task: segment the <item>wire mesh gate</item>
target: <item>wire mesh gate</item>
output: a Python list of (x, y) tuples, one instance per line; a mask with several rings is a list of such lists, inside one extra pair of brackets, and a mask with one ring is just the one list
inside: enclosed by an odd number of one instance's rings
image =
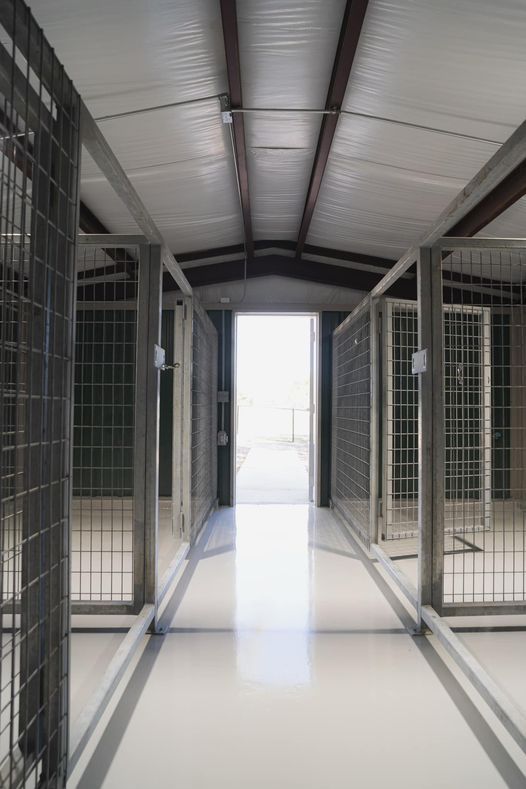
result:
[[(116, 602), (134, 605), (134, 557), (144, 536), (137, 534), (135, 497), (136, 411), (140, 407), (137, 396), (138, 297), (139, 271), (144, 269), (138, 247), (105, 247), (82, 245), (78, 255), (78, 296), (76, 322), (73, 459), (73, 499), (71, 533), (72, 569), (72, 601), (86, 603)], [(76, 607), (80, 611), (89, 611), (87, 607)], [(122, 273), (126, 279), (117, 278)]]
[(376, 496), (373, 492), (374, 478), (372, 471), (375, 465), (375, 408), (372, 380), (376, 358), (376, 320), (370, 301), (366, 300), (348, 319), (335, 330), (333, 343), (332, 448), (332, 485), (331, 492), (333, 505), (352, 526), (368, 546), (376, 528)]
[(192, 467), (191, 496), (192, 516), (191, 520), (192, 540), (196, 538), (217, 502), (217, 332), (211, 321), (199, 304), (194, 301), (193, 312), (192, 396)]
[[(334, 333), (334, 378), (332, 504), (366, 545), (377, 542), (402, 567), (425, 601), (444, 614), (526, 611), (525, 537), (526, 529), (525, 483), (526, 479), (524, 308), (525, 241), (448, 239), (416, 253), (397, 282), (390, 278), (376, 288)], [(378, 316), (378, 333), (370, 330), (372, 316)], [(405, 295), (401, 298), (391, 295), (394, 290)], [(363, 369), (371, 356), (370, 370)]]
[[(477, 531), (489, 527), (491, 500), (488, 487), (480, 484), (481, 478), (491, 474), (491, 457), (483, 449), (491, 443), (491, 430), (485, 412), (491, 397), (491, 377), (486, 357), (490, 346), (490, 316), (488, 308), (473, 306), (468, 310), (458, 305), (444, 305), (443, 313), (444, 331), (444, 345), (446, 460), (449, 471), (444, 533), (449, 534)], [(383, 429), (383, 497), (382, 538), (386, 540), (417, 537), (418, 532), (418, 377), (412, 370), (412, 356), (418, 349), (418, 308), (416, 302), (385, 299), (379, 304), (382, 323), (382, 349), (384, 390)], [(471, 510), (461, 519), (455, 517), (455, 511), (466, 498), (471, 500)], [(465, 425), (461, 436), (457, 430), (460, 423)]]
[[(158, 466), (159, 447), (160, 373), (169, 376), (185, 366), (185, 349), (179, 345), (184, 333), (178, 329), (170, 343), (171, 363), (167, 364), (161, 346), (161, 271), (159, 247), (123, 238), (118, 246), (110, 235), (105, 242), (87, 236), (79, 238), (76, 337), (72, 538), (72, 597), (75, 613), (138, 613), (145, 602), (154, 602), (159, 590), (184, 537), (176, 518), (172, 518), (172, 498), (160, 500)], [(174, 412), (171, 420), (174, 452), (180, 452), (182, 445), (182, 393), (176, 393), (171, 402)]]
[(178, 523), (182, 533), (193, 543), (210, 514), (217, 504), (217, 359), (218, 347), (217, 332), (211, 320), (196, 299), (182, 298), (177, 301), (175, 309), (175, 336), (176, 358), (182, 356), (186, 362), (174, 371), (174, 420), (183, 424), (182, 442), (178, 445), (174, 444), (173, 464), (174, 482), (174, 503), (177, 497), (180, 506), (174, 508), (174, 530)]
[[(70, 495), (70, 436), (74, 258), (77, 218), (79, 127), (79, 97), (24, 4), (5, 2), (0, 9), (1, 38), (0, 51), (0, 267), (0, 408), (1, 430), (0, 473), (1, 564), (0, 577), (1, 632), (0, 665), (0, 785), (8, 787), (65, 786), (68, 737), (69, 519)], [(29, 41), (39, 48), (41, 60), (48, 66), (46, 73), (38, 73), (30, 66)]]
[[(441, 338), (443, 363), (437, 373), (437, 384), (444, 395), (435, 421), (443, 423), (443, 448), (437, 456), (436, 471), (443, 483), (437, 491), (434, 518), (434, 550), (437, 556), (437, 577), (435, 595), (441, 602), (444, 613), (463, 613), (470, 609), (476, 611), (526, 611), (526, 576), (525, 553), (526, 519), (524, 477), (526, 466), (524, 375), (526, 364), (524, 345), (525, 318), (523, 281), (526, 270), (526, 245), (524, 241), (488, 240), (445, 240), (433, 249), (432, 265), (437, 269), (436, 278), (442, 280), (442, 292), (435, 297), (434, 311), (442, 311), (442, 322), (437, 321), (434, 341), (437, 346)], [(442, 535), (435, 525), (440, 518), (453, 531), (462, 530), (469, 552), (445, 553)], [(453, 288), (457, 290), (452, 318), (447, 319)]]

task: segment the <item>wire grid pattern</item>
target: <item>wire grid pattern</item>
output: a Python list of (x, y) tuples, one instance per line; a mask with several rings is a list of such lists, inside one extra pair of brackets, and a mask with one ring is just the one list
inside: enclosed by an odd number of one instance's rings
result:
[(217, 500), (217, 331), (208, 317), (194, 303), (193, 316), (192, 396), (191, 439), (191, 520), (192, 540), (196, 538)]
[[(483, 418), (484, 394), (489, 394), (488, 384), (482, 381), (482, 357), (488, 313), (479, 307), (470, 307), (469, 312), (454, 305), (444, 305), (444, 324), (446, 441), (445, 460), (448, 471), (446, 478), (445, 533), (450, 534), (481, 530), (488, 527), (486, 502), (479, 494), (481, 477), (486, 459), (482, 452), (480, 424)], [(384, 513), (382, 539), (387, 540), (412, 538), (418, 534), (418, 376), (412, 374), (412, 354), (418, 350), (418, 315), (416, 303), (387, 301), (384, 306), (385, 326), (384, 343), (385, 373), (384, 448)], [(470, 409), (470, 432), (461, 437), (457, 433), (458, 422), (468, 405)], [(460, 522), (454, 513), (462, 506), (464, 515)], [(469, 514), (464, 506), (466, 498), (471, 502)], [(459, 376), (465, 379), (463, 387), (458, 386)]]
[[(9, 89), (9, 74), (3, 71), (0, 86), (0, 488), (1, 550), (0, 593), (1, 632), (0, 661), (0, 786), (5, 787), (64, 787), (67, 759), (68, 699), (70, 430), (73, 334), (73, 294), (78, 170), (79, 98), (24, 3), (7, 2), (2, 5), (2, 44), (12, 86), (17, 79), (19, 91)], [(30, 67), (29, 35), (14, 44), (20, 18), (41, 50), (40, 61), (49, 65), (46, 81)], [(63, 97), (60, 102), (51, 100), (51, 95)]]
[(370, 311), (369, 306), (333, 334), (333, 385), (331, 491), (333, 505), (340, 512), (347, 523), (353, 528), (364, 543), (369, 544), (371, 535), (370, 513), (371, 395), (371, 358)]
[[(72, 600), (83, 602), (133, 602), (134, 465), (136, 377), (138, 265), (136, 249), (84, 247), (79, 248), (77, 259), (79, 300), (88, 292), (97, 302), (77, 301), (75, 366), (72, 529), (71, 536)], [(118, 304), (127, 296), (133, 300)], [(125, 280), (115, 276), (125, 272)]]
[[(522, 283), (526, 270), (526, 250), (491, 249), (457, 250), (442, 261), (444, 302), (455, 302), (455, 308), (445, 307), (443, 319), (445, 411), (445, 529), (461, 533), (480, 550), (474, 553), (444, 556), (443, 600), (445, 604), (495, 604), (525, 602), (526, 466), (526, 313)], [(446, 282), (452, 279), (462, 284), (454, 290)]]
[(409, 538), (418, 534), (418, 376), (412, 375), (412, 355), (418, 348), (418, 313), (416, 304), (386, 300), (382, 310), (384, 373), (384, 415), (383, 442), (384, 462), (382, 524), (382, 539), (387, 540)]

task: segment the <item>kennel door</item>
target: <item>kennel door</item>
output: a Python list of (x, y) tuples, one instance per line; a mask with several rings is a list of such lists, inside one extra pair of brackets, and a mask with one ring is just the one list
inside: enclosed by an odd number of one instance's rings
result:
[[(462, 533), (489, 527), (491, 503), (491, 343), (490, 310), (486, 308), (449, 305), (444, 307), (445, 462), (446, 482), (445, 533)], [(412, 355), (418, 348), (418, 316), (416, 303), (386, 299), (382, 306), (383, 402), (383, 457), (382, 536), (384, 540), (416, 537), (418, 533), (418, 376), (412, 374)], [(467, 499), (470, 503), (461, 520), (455, 517), (455, 512)]]

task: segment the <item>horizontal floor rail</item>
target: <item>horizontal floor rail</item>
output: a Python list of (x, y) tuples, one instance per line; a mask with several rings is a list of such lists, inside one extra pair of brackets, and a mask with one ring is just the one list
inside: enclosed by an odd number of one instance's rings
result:
[(141, 641), (155, 617), (155, 607), (152, 603), (144, 606), (116, 652), (96, 690), (82, 711), (73, 725), (71, 734), (70, 743), (69, 772), (74, 769), (87, 744), (109, 703), (119, 683), (123, 677)]
[[(423, 622), (435, 636), (490, 708), (520, 748), (526, 754), (526, 716), (524, 712), (490, 675), (439, 614), (430, 605), (423, 605), (419, 611)], [(388, 555), (375, 543), (371, 548), (371, 552), (412, 605), (417, 609), (417, 590), (408, 578), (403, 574)]]

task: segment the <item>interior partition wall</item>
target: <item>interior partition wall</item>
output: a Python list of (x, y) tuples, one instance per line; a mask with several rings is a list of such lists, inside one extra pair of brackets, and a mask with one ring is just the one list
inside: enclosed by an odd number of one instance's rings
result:
[[(75, 245), (77, 225), (79, 138), (79, 97), (24, 3), (4, 2), (0, 9), (0, 480), (1, 563), (0, 584), (0, 785), (7, 787), (61, 787), (65, 785), (68, 747), (69, 579), (70, 455)], [(41, 68), (33, 68), (28, 57), (29, 40), (38, 51)]]
[[(431, 265), (437, 269), (436, 278), (442, 280), (442, 306), (437, 295), (434, 311), (441, 314), (441, 322), (437, 320), (436, 343), (442, 340), (442, 362), (435, 381), (443, 394), (435, 419), (442, 424), (443, 445), (436, 460), (435, 473), (441, 478), (441, 486), (437, 491), (433, 524), (436, 561), (434, 595), (436, 604), (445, 615), (482, 611), (526, 612), (526, 410), (525, 389), (526, 353), (524, 341), (526, 328), (524, 279), (526, 271), (526, 244), (522, 241), (451, 241), (442, 242), (433, 249)], [(462, 553), (448, 552), (437, 523), (444, 522), (444, 532), (461, 533), (466, 550)], [(462, 285), (453, 299), (450, 282)]]

